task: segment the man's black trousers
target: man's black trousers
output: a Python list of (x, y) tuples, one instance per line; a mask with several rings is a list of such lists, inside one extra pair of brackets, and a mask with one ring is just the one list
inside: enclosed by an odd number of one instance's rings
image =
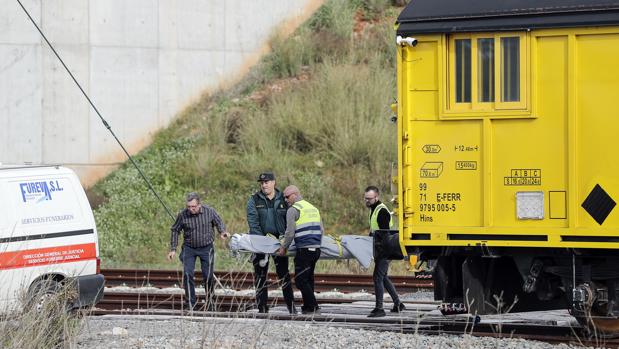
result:
[(317, 310), (318, 306), (314, 292), (314, 272), (316, 263), (320, 256), (320, 248), (311, 249), (305, 248), (301, 248), (296, 251), (295, 260), (295, 281), (296, 287), (302, 292), (303, 303), (302, 310), (311, 312)]
[(212, 244), (202, 247), (194, 248), (184, 245), (179, 256), (180, 261), (183, 263), (183, 286), (185, 290), (185, 301), (186, 305), (189, 309), (193, 309), (197, 301), (195, 291), (195, 287), (194, 272), (196, 259), (200, 259), (201, 270), (202, 272), (206, 294), (206, 304), (207, 308), (214, 306), (214, 277), (213, 273), (214, 267), (215, 252)]
[(375, 262), (373, 277), (374, 287), (376, 300), (375, 301), (375, 308), (382, 309), (383, 305), (384, 290), (386, 289), (393, 301), (396, 306), (400, 304), (399, 297), (393, 284), (388, 276), (388, 272), (390, 261), (386, 259), (376, 259)]
[[(268, 283), (267, 285), (269, 261), (267, 258), (264, 267), (259, 266), (260, 261), (265, 259), (265, 254), (255, 254), (255, 257), (253, 261), (254, 271), (254, 284), (256, 291), (256, 300), (259, 311), (265, 312), (268, 311)], [(276, 272), (278, 276), (278, 280), (282, 288), (284, 298), (289, 311), (293, 310), (294, 297), (291, 280), (288, 268), (288, 257), (276, 256), (272, 256), (275, 266)]]

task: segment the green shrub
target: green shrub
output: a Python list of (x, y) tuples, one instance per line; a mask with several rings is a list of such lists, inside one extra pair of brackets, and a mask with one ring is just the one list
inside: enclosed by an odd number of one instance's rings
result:
[(388, 8), (392, 5), (393, 0), (353, 0), (353, 4), (362, 12), (364, 18), (372, 20), (379, 18), (385, 11)]
[(348, 39), (352, 38), (352, 32), (354, 25), (354, 17), (355, 7), (353, 2), (342, 0), (327, 0), (323, 6), (321, 6), (308, 22), (309, 27), (316, 31), (320, 31), (331, 32), (341, 38)]
[[(394, 127), (388, 122), (389, 110), (388, 106), (394, 95), (394, 83), (391, 72), (378, 65), (336, 65), (327, 63), (322, 65), (311, 82), (287, 94), (276, 97), (273, 101), (268, 113), (259, 113), (249, 119), (242, 132), (243, 146), (246, 151), (260, 150), (264, 153), (290, 150), (322, 158), (334, 159), (335, 164), (346, 166), (359, 164), (364, 165), (372, 172), (382, 169), (386, 160), (393, 160), (391, 154), (395, 154)], [(277, 138), (263, 136), (277, 134)]]
[(272, 53), (267, 56), (264, 61), (264, 70), (265, 78), (278, 78), (296, 76), (300, 73), (303, 66), (307, 66), (313, 63), (316, 58), (316, 54), (311, 32), (306, 27), (291, 36), (287, 37), (278, 32), (272, 37), (271, 42)]

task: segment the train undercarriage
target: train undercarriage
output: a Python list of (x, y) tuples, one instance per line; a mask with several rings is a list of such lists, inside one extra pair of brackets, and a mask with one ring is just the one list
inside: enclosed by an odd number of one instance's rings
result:
[(435, 285), (435, 299), (448, 303), (462, 304), (469, 313), (480, 315), (513, 312), (567, 309), (580, 323), (591, 331), (608, 335), (619, 335), (619, 306), (618, 302), (619, 270), (619, 256), (615, 250), (518, 248), (484, 248), (456, 247), (447, 247), (425, 248), (419, 253), (422, 260), (434, 260), (433, 276)]

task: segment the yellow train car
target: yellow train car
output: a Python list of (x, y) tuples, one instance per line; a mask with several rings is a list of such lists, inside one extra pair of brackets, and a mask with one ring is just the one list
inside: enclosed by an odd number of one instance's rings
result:
[(402, 251), (434, 262), (435, 298), (451, 303), (463, 303), (470, 311), (483, 314), (492, 312), (568, 308), (579, 320), (612, 329), (619, 315), (618, 294), (619, 281), (619, 208), (615, 208), (619, 193), (619, 125), (619, 1), (567, 0), (506, 1), (414, 0), (402, 11), (396, 23), (398, 104), (397, 109), (398, 141), (397, 210)]

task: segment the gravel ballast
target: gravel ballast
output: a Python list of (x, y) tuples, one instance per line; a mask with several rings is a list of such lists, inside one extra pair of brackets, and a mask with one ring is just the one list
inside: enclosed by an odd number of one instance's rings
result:
[(303, 322), (290, 322), (254, 319), (227, 319), (154, 316), (127, 317), (121, 316), (86, 317), (83, 328), (75, 343), (77, 348), (236, 348), (351, 348), (489, 348), (516, 349), (571, 348), (566, 344), (554, 345), (546, 343), (516, 339), (503, 339), (484, 337), (458, 336), (432, 336), (361, 330), (329, 326), (323, 323)]

